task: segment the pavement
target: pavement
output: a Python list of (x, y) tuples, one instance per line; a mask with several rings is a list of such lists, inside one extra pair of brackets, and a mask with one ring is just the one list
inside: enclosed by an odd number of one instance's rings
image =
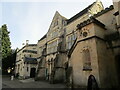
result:
[(16, 79), (10, 80), (10, 76), (3, 76), (2, 81), (2, 88), (61, 88), (62, 89), (67, 87), (63, 84), (50, 84), (49, 82), (45, 81), (34, 81), (34, 79), (32, 78), (24, 80), (20, 80)]
[(19, 79), (20, 82), (25, 83), (35, 82), (33, 78), (28, 78), (30, 79), (20, 80)]

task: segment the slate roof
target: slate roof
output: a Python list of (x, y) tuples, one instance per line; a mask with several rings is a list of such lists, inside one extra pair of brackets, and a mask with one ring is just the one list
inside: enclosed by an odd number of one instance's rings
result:
[(67, 20), (67, 24), (68, 24), (80, 17), (88, 12), (88, 10), (92, 7), (95, 2), (93, 3), (86, 8), (80, 12), (78, 13), (74, 16)]

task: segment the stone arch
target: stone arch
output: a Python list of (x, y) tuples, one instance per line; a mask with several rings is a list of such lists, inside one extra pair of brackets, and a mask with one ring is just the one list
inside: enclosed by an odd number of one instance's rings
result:
[(99, 89), (98, 84), (95, 77), (92, 75), (91, 74), (88, 78), (87, 89), (88, 90), (98, 90)]

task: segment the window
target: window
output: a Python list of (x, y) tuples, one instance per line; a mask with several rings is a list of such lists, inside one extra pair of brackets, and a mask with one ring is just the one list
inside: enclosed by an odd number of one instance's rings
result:
[(28, 73), (29, 69), (27, 66), (27, 71)]
[(32, 55), (29, 56), (32, 57)]
[(58, 30), (57, 29), (55, 30), (50, 34), (52, 34), (52, 38), (54, 38), (58, 36)]
[(68, 36), (67, 47), (69, 50), (71, 48), (72, 44), (71, 39), (72, 41), (71, 36), (72, 35)]
[(53, 27), (57, 26), (58, 24), (58, 19), (53, 23)]
[(48, 43), (47, 53), (50, 53), (58, 51), (57, 50), (58, 41), (57, 40), (53, 42), (49, 44)]
[(66, 24), (66, 23), (63, 19), (62, 21), (62, 25), (65, 26)]
[(68, 42), (68, 49), (70, 49), (72, 45), (71, 42)]
[(83, 70), (93, 70), (91, 68), (91, 64), (90, 53), (88, 49), (84, 50), (83, 51)]
[(67, 41), (67, 47), (65, 48), (70, 49), (74, 42), (76, 38), (76, 34), (73, 34), (67, 37), (68, 38)]
[(35, 49), (37, 48), (33, 48), (33, 50)]
[(88, 33), (87, 32), (83, 32), (83, 37), (87, 37)]

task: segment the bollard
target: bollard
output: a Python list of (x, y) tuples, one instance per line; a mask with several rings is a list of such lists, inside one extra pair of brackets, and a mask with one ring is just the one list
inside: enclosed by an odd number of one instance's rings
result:
[(11, 80), (15, 79), (14, 78), (14, 76), (11, 76)]

